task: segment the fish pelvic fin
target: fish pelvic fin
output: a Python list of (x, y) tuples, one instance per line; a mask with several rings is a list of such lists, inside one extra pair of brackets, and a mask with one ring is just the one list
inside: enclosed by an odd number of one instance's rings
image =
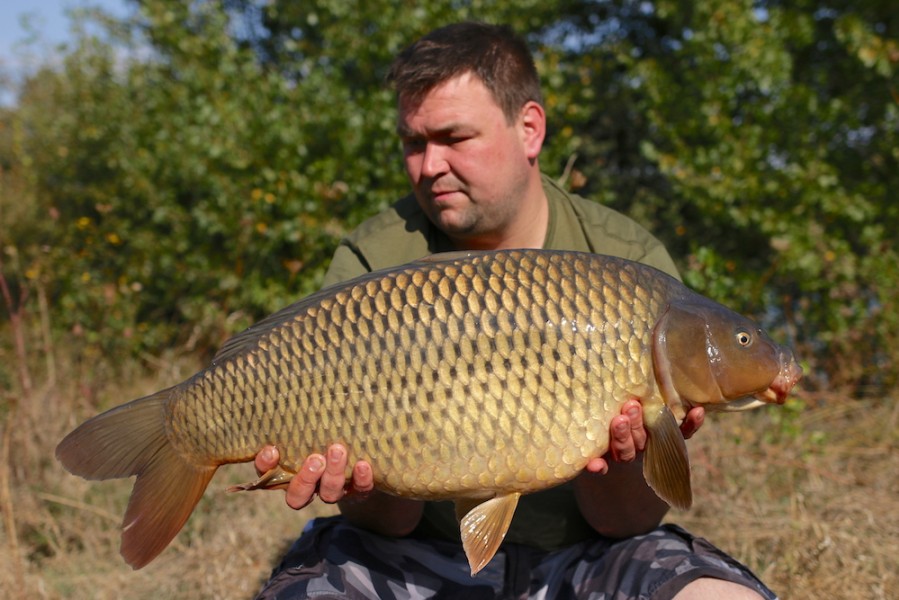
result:
[(215, 473), (217, 465), (197, 465), (186, 460), (172, 444), (166, 433), (165, 403), (176, 388), (169, 388), (153, 395), (138, 399), (98, 415), (87, 421), (66, 436), (56, 448), (56, 457), (69, 472), (87, 479), (100, 480), (137, 476), (122, 525), (121, 555), (135, 570), (145, 566), (164, 549), (184, 525)]
[(265, 473), (254, 481), (241, 484), (233, 485), (227, 488), (227, 492), (233, 492), (248, 491), (260, 489), (266, 489), (270, 490), (279, 489), (286, 489), (296, 473), (288, 470), (278, 465)]
[(514, 491), (482, 502), (475, 502), (473, 507), (466, 511), (465, 509), (473, 504), (457, 500), (457, 515), (465, 511), (460, 521), (460, 528), (463, 548), (468, 559), (473, 577), (489, 563), (499, 548), (507, 532), (521, 494)]
[(690, 469), (685, 441), (675, 418), (668, 406), (662, 405), (659, 409), (644, 407), (644, 422), (648, 435), (643, 462), (644, 477), (656, 494), (670, 505), (683, 510), (689, 509), (692, 504), (692, 495)]

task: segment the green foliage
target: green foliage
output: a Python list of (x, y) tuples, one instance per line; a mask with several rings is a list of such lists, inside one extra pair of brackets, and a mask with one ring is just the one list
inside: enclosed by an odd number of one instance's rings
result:
[(635, 216), (669, 244), (690, 286), (772, 323), (811, 362), (817, 383), (891, 384), (895, 354), (889, 343), (899, 331), (897, 256), (892, 234), (899, 225), (899, 209), (889, 192), (899, 187), (896, 21), (886, 5), (876, 0), (832, 5), (724, 0), (700, 3), (666, 0), (653, 4), (628, 1), (502, 3), (491, 0), (415, 3), (376, 1), (142, 0), (126, 21), (94, 16), (104, 27), (102, 37), (82, 32), (61, 63), (33, 73), (21, 90), (18, 105), (0, 117), (0, 241), (6, 254), (5, 274), (16, 286), (47, 291), (56, 329), (75, 332), (85, 346), (108, 353), (154, 351), (177, 342), (213, 348), (227, 335), (316, 288), (339, 236), (407, 191), (395, 134), (393, 97), (382, 81), (396, 51), (435, 26), (467, 18), (509, 23), (531, 40), (543, 80), (551, 131), (541, 165), (580, 192)]
[[(605, 21), (619, 19), (628, 24), (605, 34), (604, 43), (574, 49), (565, 59), (568, 92), (578, 109), (565, 111), (579, 133), (573, 148), (580, 153), (578, 178), (587, 194), (607, 198), (613, 205), (645, 221), (681, 259), (686, 282), (705, 293), (777, 325), (803, 356), (813, 356), (812, 383), (884, 385), (894, 380), (892, 340), (896, 333), (897, 254), (893, 233), (899, 225), (899, 211), (891, 193), (899, 183), (899, 148), (897, 116), (899, 52), (895, 18), (877, 1), (823, 9), (810, 3), (763, 3), (740, 0), (717, 0), (710, 2), (607, 3)], [(581, 15), (569, 20), (568, 39), (593, 39), (602, 29)], [(600, 65), (618, 66), (612, 74)]]
[[(217, 343), (224, 336), (315, 288), (323, 267), (348, 220), (369, 201), (382, 206), (394, 194), (401, 173), (391, 174), (385, 168), (395, 154), (390, 116), (383, 111), (387, 93), (348, 101), (346, 90), (333, 88), (326, 73), (314, 73), (299, 84), (260, 64), (253, 52), (229, 37), (228, 16), (213, 3), (197, 5), (147, 1), (127, 32), (146, 31), (146, 36), (105, 42), (82, 38), (60, 71), (38, 73), (23, 94), (16, 120), (29, 133), (22, 141), (19, 157), (28, 173), (36, 203), (52, 216), (52, 229), (44, 232), (16, 230), (17, 245), (47, 248), (45, 264), (52, 265), (50, 285), (64, 324), (110, 351), (120, 348), (157, 348), (176, 339)], [(115, 54), (123, 47), (130, 50), (123, 66)], [(145, 58), (144, 39), (152, 41), (152, 54)]]
[[(897, 48), (876, 36), (864, 37), (860, 15), (849, 13), (831, 15), (775, 6), (761, 13), (752, 2), (724, 0), (704, 3), (685, 13), (680, 5), (669, 6), (679, 32), (691, 31), (671, 54), (638, 66), (647, 94), (646, 112), (658, 134), (643, 147), (646, 155), (656, 161), (672, 188), (667, 200), (679, 203), (696, 268), (687, 279), (714, 293), (756, 311), (771, 301), (781, 310), (806, 353), (826, 346), (820, 365), (838, 382), (876, 375), (877, 361), (890, 351), (891, 325), (882, 322), (897, 291), (896, 249), (892, 233), (899, 224), (890, 194), (899, 178), (897, 108), (890, 64), (899, 63)], [(734, 273), (726, 288), (714, 289), (722, 278), (721, 263)], [(849, 39), (858, 40), (858, 49), (846, 43)], [(689, 62), (689, 70), (675, 67)], [(857, 349), (866, 340), (866, 352)]]

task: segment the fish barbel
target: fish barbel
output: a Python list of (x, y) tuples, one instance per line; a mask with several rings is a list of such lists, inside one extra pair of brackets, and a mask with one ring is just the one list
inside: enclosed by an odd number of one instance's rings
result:
[(678, 422), (693, 405), (713, 410), (740, 410), (767, 403), (781, 403), (802, 374), (791, 351), (776, 344), (751, 321), (694, 292), (663, 272), (628, 260), (586, 253), (536, 250), (507, 250), (436, 255), (326, 288), (276, 313), (229, 340), (206, 368), (180, 384), (104, 412), (76, 428), (59, 445), (55, 454), (68, 471), (92, 480), (137, 476), (123, 523), (121, 554), (136, 569), (155, 558), (182, 528), (220, 464), (251, 461), (265, 444), (275, 444), (282, 458), (279, 467), (238, 489), (284, 486), (308, 455), (338, 442), (346, 446), (350, 466), (360, 459), (370, 462), (376, 488), (404, 498), (456, 501), (464, 547), (474, 574), (488, 562), (502, 542), (520, 495), (557, 485), (578, 476), (590, 459), (604, 455), (609, 446), (609, 422), (630, 397), (641, 400), (648, 437), (644, 458), (644, 477), (657, 494), (673, 506), (687, 509), (692, 501), (688, 460)]

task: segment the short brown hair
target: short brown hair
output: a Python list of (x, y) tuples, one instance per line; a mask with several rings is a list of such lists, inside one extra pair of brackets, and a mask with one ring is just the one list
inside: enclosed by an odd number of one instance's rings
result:
[(393, 84), (399, 101), (417, 104), (434, 88), (454, 78), (470, 72), (479, 78), (488, 89), (510, 123), (514, 122), (524, 104), (532, 100), (542, 104), (540, 84), (533, 58), (525, 42), (507, 26), (464, 21), (436, 29), (401, 52), (391, 66), (387, 80)]

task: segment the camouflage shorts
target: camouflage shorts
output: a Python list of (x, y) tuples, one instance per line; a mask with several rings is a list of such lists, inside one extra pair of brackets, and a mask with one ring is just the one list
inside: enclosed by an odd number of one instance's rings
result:
[(656, 599), (671, 598), (687, 584), (701, 577), (711, 577), (739, 583), (759, 592), (765, 598), (777, 598), (749, 570), (701, 538), (696, 538), (677, 526), (665, 525), (645, 535), (618, 541), (597, 538), (549, 553), (514, 544), (505, 544), (491, 562), (474, 579), (470, 575), (467, 561), (458, 544), (439, 540), (408, 538), (386, 538), (351, 526), (338, 516), (312, 522), (290, 550), (257, 597), (261, 599), (317, 598), (322, 599), (456, 598), (465, 599), (525, 598)]

